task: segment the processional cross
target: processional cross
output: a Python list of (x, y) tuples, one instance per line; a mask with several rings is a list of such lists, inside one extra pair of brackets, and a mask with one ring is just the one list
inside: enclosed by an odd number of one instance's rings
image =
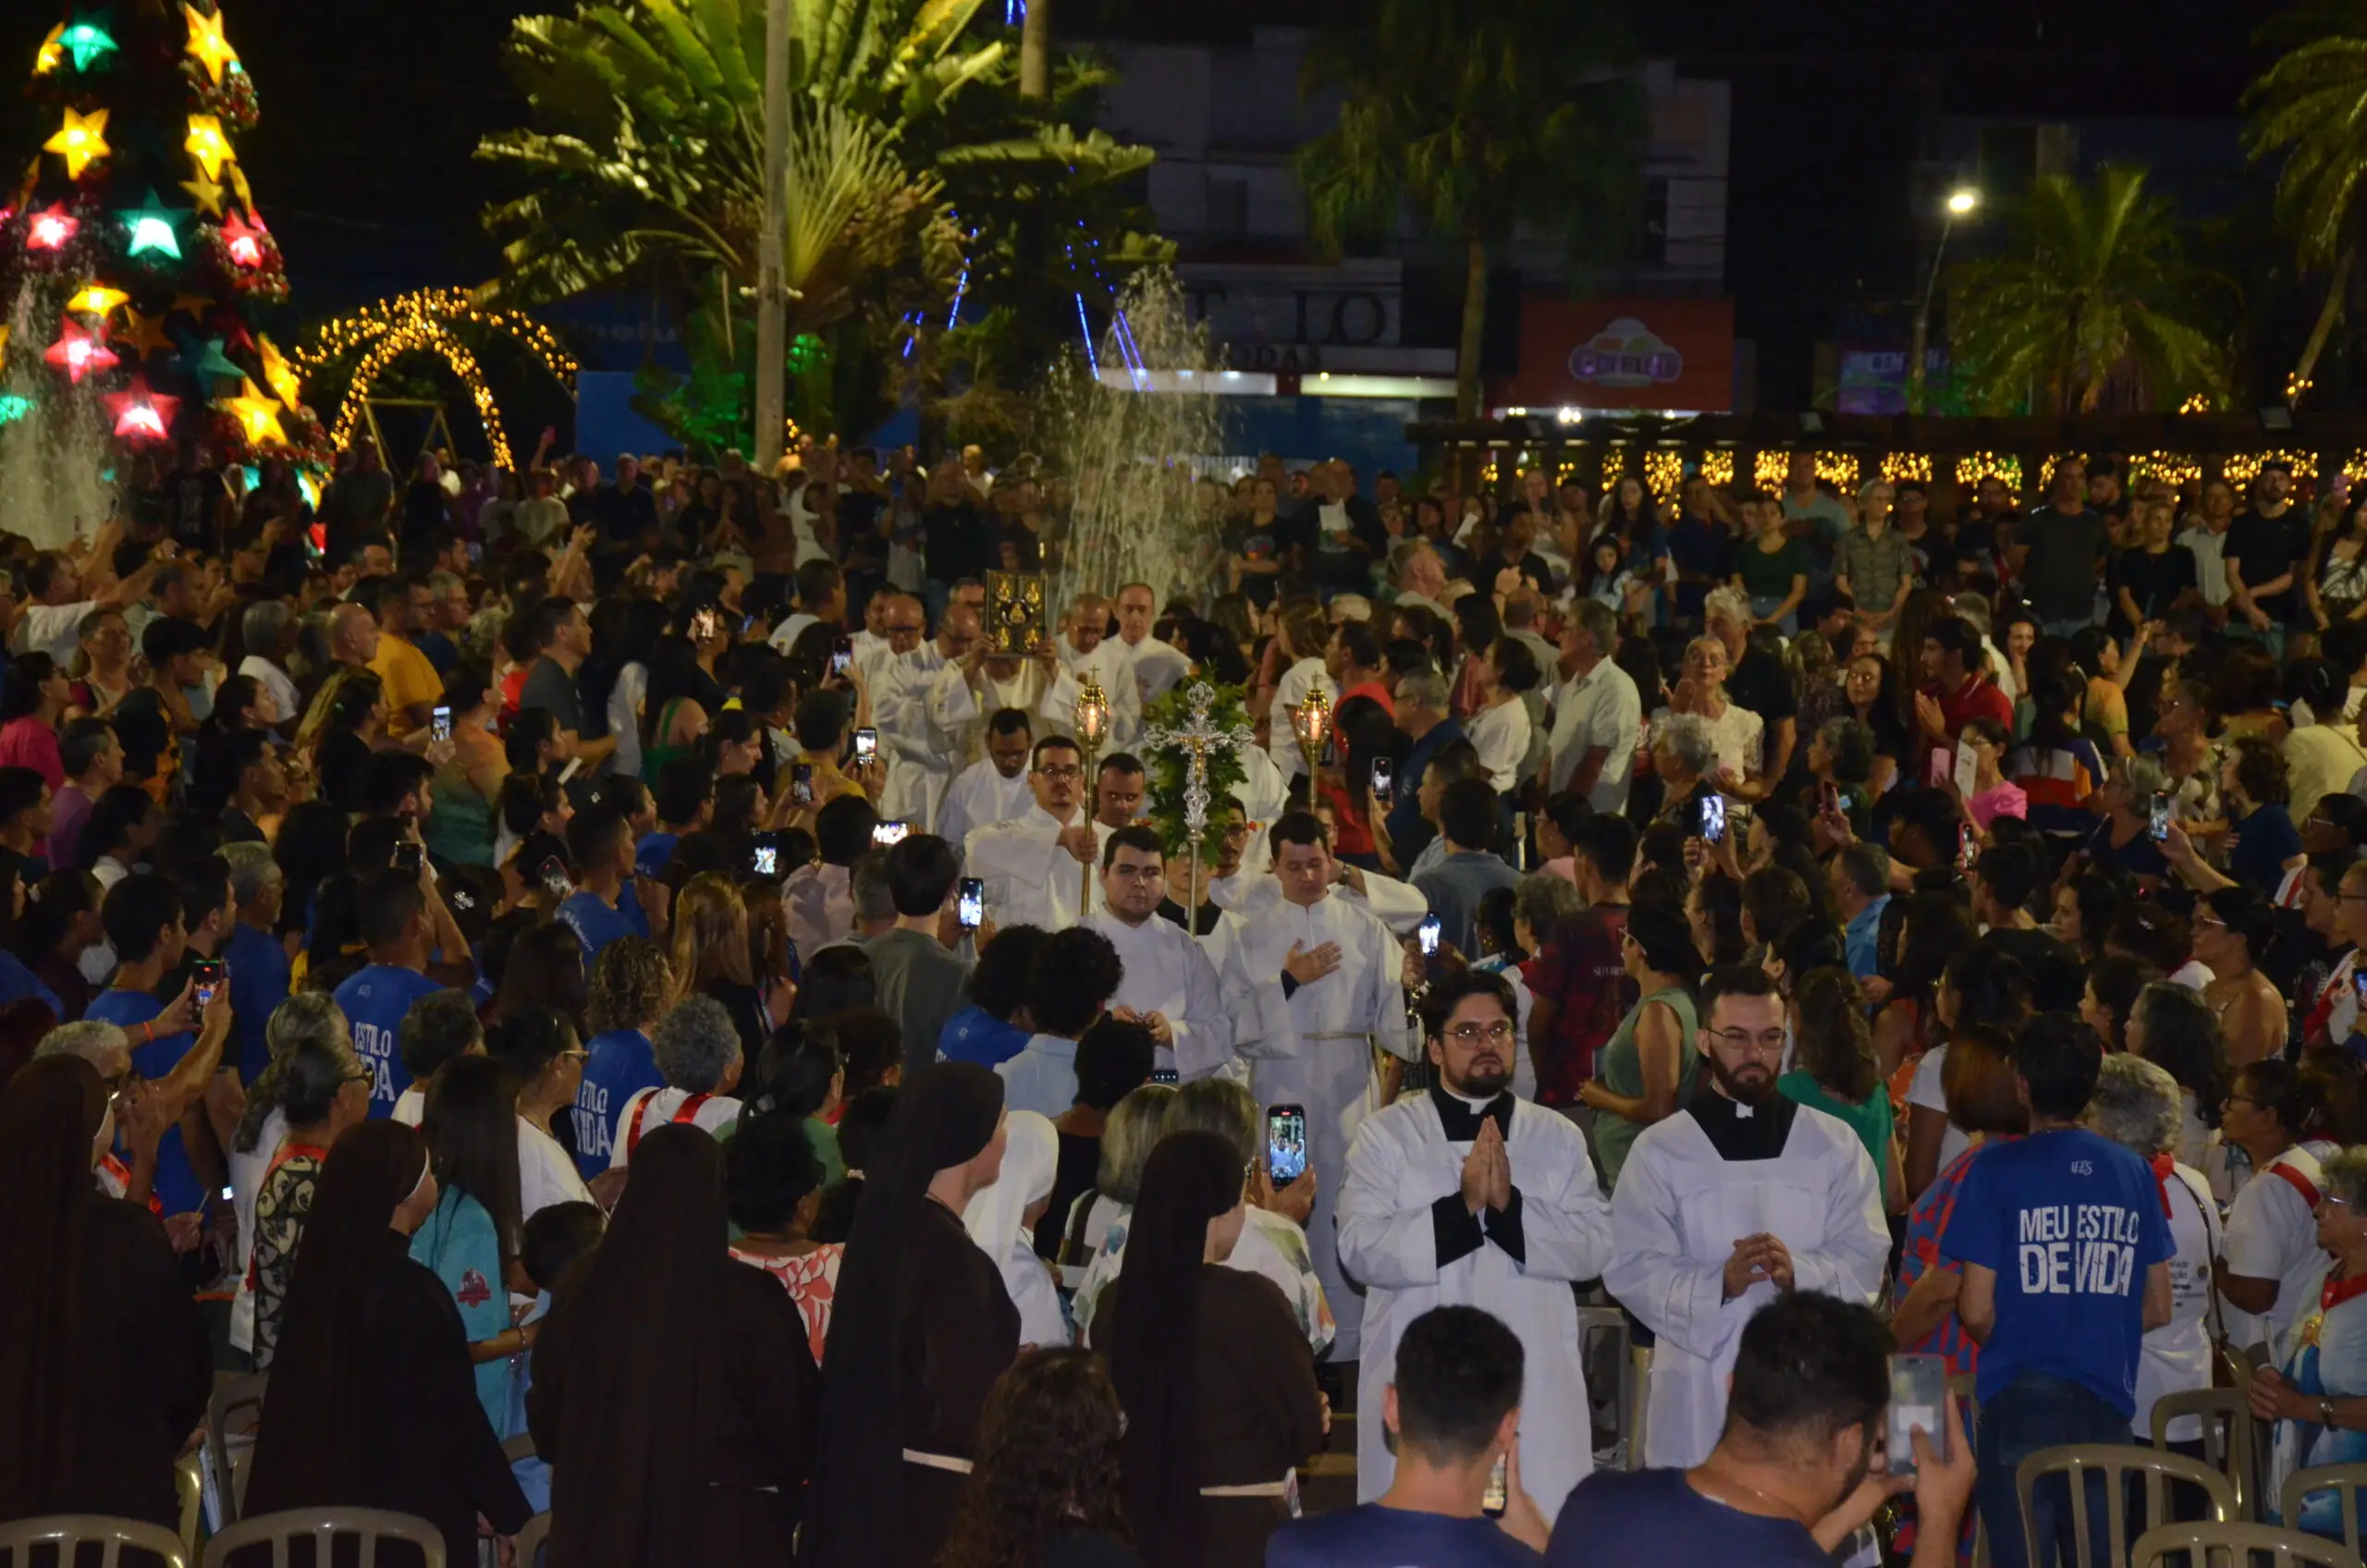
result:
[(1196, 682), (1186, 692), (1190, 721), (1178, 729), (1153, 724), (1143, 734), (1146, 747), (1156, 750), (1184, 748), (1189, 756), (1184, 799), (1191, 871), (1189, 884), (1191, 901), (1186, 913), (1186, 930), (1196, 922), (1200, 897), (1200, 843), (1207, 827), (1212, 801), (1208, 785), (1208, 761), (1210, 751), (1243, 751), (1256, 744), (1254, 733), (1245, 724), (1220, 729), (1212, 724), (1211, 710), (1217, 694), (1208, 682)]

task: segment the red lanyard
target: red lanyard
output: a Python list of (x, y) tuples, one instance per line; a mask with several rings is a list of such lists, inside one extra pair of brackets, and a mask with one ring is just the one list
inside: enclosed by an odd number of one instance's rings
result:
[[(644, 1118), (657, 1091), (653, 1091), (639, 1101), (629, 1122), (624, 1145), (628, 1158), (637, 1145), (641, 1134)], [(708, 1092), (691, 1094), (669, 1120), (674, 1124), (691, 1124), (705, 1103), (712, 1097)]]

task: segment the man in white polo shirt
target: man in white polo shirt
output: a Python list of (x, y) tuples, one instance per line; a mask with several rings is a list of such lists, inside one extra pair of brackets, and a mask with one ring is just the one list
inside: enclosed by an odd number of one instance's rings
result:
[(1610, 656), (1616, 644), (1616, 619), (1609, 606), (1588, 599), (1575, 605), (1563, 634), (1561, 669), (1564, 682), (1554, 692), (1545, 781), (1549, 792), (1572, 790), (1585, 796), (1596, 813), (1618, 814), (1625, 808), (1642, 720), (1642, 703), (1635, 682)]

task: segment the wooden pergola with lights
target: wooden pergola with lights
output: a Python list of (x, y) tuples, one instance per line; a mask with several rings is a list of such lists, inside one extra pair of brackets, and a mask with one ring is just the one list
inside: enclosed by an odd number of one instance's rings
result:
[(2113, 457), (2132, 481), (2159, 476), (2173, 483), (2222, 476), (2241, 486), (2272, 459), (2287, 460), (2302, 482), (2339, 472), (2367, 481), (2367, 413), (2273, 410), (2249, 414), (2205, 413), (1999, 417), (1883, 416), (1809, 411), (1681, 416), (1601, 412), (1571, 419), (1542, 412), (1475, 422), (1420, 422), (1405, 427), (1429, 471), (1459, 472), (1468, 484), (1537, 464), (1592, 490), (1633, 473), (1667, 499), (1682, 479), (1699, 472), (1719, 485), (1740, 481), (1771, 489), (1780, 484), (1793, 453), (1813, 454), (1821, 478), (1845, 491), (1874, 477), (1946, 486), (1996, 472), (2017, 490), (2041, 486), (2047, 465), (2057, 456)]

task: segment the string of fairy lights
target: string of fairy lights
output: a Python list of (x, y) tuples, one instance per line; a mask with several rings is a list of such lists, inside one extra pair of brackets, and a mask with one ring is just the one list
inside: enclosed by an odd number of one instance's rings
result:
[(468, 391), (485, 431), (495, 462), (505, 469), (516, 466), (491, 388), (475, 356), (458, 334), (461, 327), (501, 334), (523, 346), (556, 380), (571, 388), (580, 364), (548, 328), (521, 312), (480, 305), (462, 288), (417, 289), (320, 324), (297, 353), (297, 361), (310, 376), (359, 353), (330, 431), (338, 447), (347, 447), (360, 425), (374, 381), (396, 360), (409, 353), (424, 352), (441, 356)]
[[(1986, 450), (1957, 454), (1898, 451), (1863, 455), (1852, 451), (1767, 448), (1749, 455), (1754, 486), (1772, 491), (1783, 487), (1795, 455), (1809, 456), (1819, 481), (1844, 494), (1853, 493), (1864, 479), (1876, 476), (1890, 484), (1956, 483), (1968, 486), (1993, 475), (2020, 492), (2030, 472), (2023, 455)], [(1564, 442), (1551, 455), (1557, 482), (1610, 483), (1632, 474), (1658, 496), (1674, 497), (1692, 475), (1722, 487), (1734, 484), (1739, 457), (1733, 447), (1696, 450), (1668, 444)], [(2314, 474), (2333, 454), (2300, 449), (2268, 449), (2206, 459), (2202, 455), (2158, 450), (2118, 456), (2129, 483), (2158, 480), (2175, 486), (2198, 483), (2214, 472), (2240, 491), (2271, 463), (2283, 463), (2300, 474)], [(1545, 450), (1491, 447), (1481, 462), (1481, 476), (1490, 484), (1549, 459)], [(2367, 484), (2367, 449), (2357, 449), (2341, 458), (2339, 471), (2355, 484)], [(2065, 452), (2045, 455), (2036, 470), (2042, 478), (2060, 459), (2089, 460), (2089, 453)]]

